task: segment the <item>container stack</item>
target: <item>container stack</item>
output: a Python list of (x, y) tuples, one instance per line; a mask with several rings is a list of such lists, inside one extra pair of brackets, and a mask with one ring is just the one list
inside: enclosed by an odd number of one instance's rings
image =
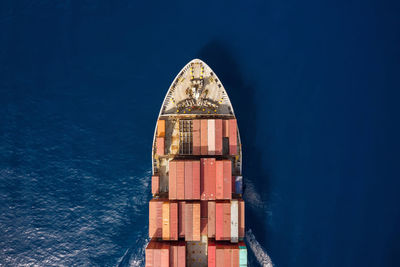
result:
[(192, 144), (192, 155), (238, 155), (238, 147), (236, 119), (222, 120), (224, 119), (213, 119), (203, 120), (193, 119), (192, 122), (192, 135), (193, 139)]
[(158, 120), (157, 124), (157, 128), (156, 145), (156, 155), (162, 156), (165, 155), (165, 120)]
[[(192, 124), (192, 157), (169, 156), (165, 169), (166, 177), (158, 173), (153, 173), (151, 186), (153, 198), (149, 203), (149, 236), (151, 240), (146, 249), (146, 266), (190, 266), (195, 262), (210, 266), (247, 266), (247, 251), (243, 241), (245, 233), (245, 208), (242, 196), (242, 175), (231, 163), (239, 152), (236, 119), (193, 119)], [(167, 156), (164, 152), (169, 150), (165, 146), (165, 121), (157, 121), (156, 155)], [(199, 244), (204, 244), (204, 254), (206, 258), (204, 263), (193, 255), (202, 249), (192, 249)], [(160, 187), (161, 179), (167, 179), (168, 193), (164, 194), (160, 193)]]

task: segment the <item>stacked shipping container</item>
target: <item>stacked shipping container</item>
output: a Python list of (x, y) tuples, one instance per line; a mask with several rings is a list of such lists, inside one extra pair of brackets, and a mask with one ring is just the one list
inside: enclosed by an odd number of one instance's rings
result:
[(208, 267), (238, 267), (247, 266), (247, 250), (243, 242), (241, 242), (238, 244), (234, 244), (226, 242), (219, 242), (209, 241), (208, 246)]
[(185, 243), (181, 241), (169, 242), (162, 242), (152, 239), (148, 244), (145, 250), (146, 263), (145, 264), (146, 267), (166, 267), (170, 266), (171, 267), (186, 267), (186, 247)]
[(168, 182), (169, 188), (169, 199), (188, 200), (200, 200), (200, 161), (184, 160), (173, 160), (169, 162), (169, 178)]
[[(185, 266), (185, 241), (200, 241), (202, 236), (208, 237), (208, 266), (247, 266), (247, 251), (244, 243), (239, 241), (244, 239), (244, 203), (242, 199), (232, 199), (232, 194), (237, 198), (242, 194), (242, 176), (232, 176), (232, 161), (227, 159), (219, 159), (207, 157), (199, 160), (170, 160), (168, 168), (168, 199), (152, 199), (149, 204), (149, 237), (153, 239), (146, 248), (146, 266)], [(236, 119), (225, 120), (217, 119), (200, 120), (196, 119), (192, 121), (192, 155), (199, 155), (217, 156), (238, 154), (238, 143)], [(165, 120), (159, 120), (157, 125), (156, 148), (156, 154), (161, 156), (165, 154)], [(152, 178), (152, 194), (156, 197), (160, 192), (160, 177), (155, 174)], [(156, 241), (157, 239), (170, 241)]]
[(225, 137), (228, 141), (227, 154), (234, 155), (238, 154), (237, 147), (237, 132), (236, 119), (223, 120), (221, 119), (204, 119), (202, 120), (194, 119), (192, 125), (193, 125), (192, 132), (193, 143), (192, 144), (192, 155), (223, 155), (223, 140)]
[(238, 242), (238, 240), (244, 238), (244, 231), (245, 227), (244, 223), (244, 203), (243, 199), (227, 201), (184, 201), (169, 201), (158, 199), (152, 199), (149, 204), (149, 238), (161, 238), (164, 240), (178, 240), (178, 238), (185, 238), (186, 241), (199, 241), (202, 235), (219, 240), (229, 240), (232, 242)]

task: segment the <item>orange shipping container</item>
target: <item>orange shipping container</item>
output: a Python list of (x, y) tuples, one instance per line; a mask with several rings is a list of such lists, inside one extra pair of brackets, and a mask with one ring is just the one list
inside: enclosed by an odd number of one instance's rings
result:
[(216, 203), (213, 201), (209, 201), (208, 204), (208, 226), (207, 224), (208, 236), (210, 238), (215, 238), (216, 232)]
[(156, 153), (157, 155), (161, 155), (161, 156), (165, 154), (164, 150), (165, 144), (164, 137), (157, 137), (156, 140)]
[(176, 161), (169, 161), (169, 199), (174, 199), (178, 198), (176, 196)]
[(157, 125), (157, 136), (160, 137), (165, 137), (165, 120), (158, 120)]
[(169, 217), (170, 213), (169, 208), (169, 202), (163, 202), (162, 205), (162, 239), (165, 240), (169, 240), (170, 236), (170, 221)]
[(169, 244), (164, 242), (163, 244), (162, 242), (161, 253), (161, 267), (169, 267)]
[(155, 195), (159, 193), (159, 176), (152, 176), (152, 194)]
[(184, 201), (180, 201), (179, 203), (178, 201), (178, 234), (179, 238), (181, 238), (185, 237), (185, 203)]
[(201, 125), (201, 132), (200, 130), (201, 136), (201, 155), (207, 155), (208, 153), (208, 121), (206, 120), (202, 120), (200, 121)]
[(193, 182), (192, 187), (193, 185), (192, 195), (193, 199), (199, 200), (200, 198), (200, 161), (193, 161), (193, 167), (192, 165), (193, 171)]
[(185, 241), (192, 241), (193, 239), (193, 204), (188, 202), (186, 203), (185, 204)]
[(184, 161), (177, 161), (176, 181), (176, 190), (177, 196), (176, 196), (178, 200), (184, 200), (185, 198), (185, 170)]
[(223, 199), (224, 197), (224, 165), (223, 161), (216, 161), (216, 199)]
[(193, 227), (192, 240), (195, 241), (200, 241), (200, 203), (198, 202), (194, 202), (193, 205)]
[(245, 204), (243, 200), (242, 199), (238, 201), (239, 207), (239, 217), (238, 221), (239, 223), (239, 227), (238, 232), (239, 238), (243, 239), (245, 235)]
[(170, 202), (170, 240), (178, 240), (178, 203), (176, 202)]

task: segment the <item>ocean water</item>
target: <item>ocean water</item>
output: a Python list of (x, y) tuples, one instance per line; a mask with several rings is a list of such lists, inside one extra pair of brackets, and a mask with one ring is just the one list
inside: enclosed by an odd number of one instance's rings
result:
[(0, 1), (0, 266), (143, 266), (147, 227), (147, 203), (150, 199), (151, 143), (156, 120), (162, 100), (174, 76), (192, 58), (201, 58), (213, 68), (227, 90), (235, 110), (243, 143), (247, 238), (250, 266), (400, 266), (399, 143), (400, 4), (394, 1), (238, 1), (234, 2), (194, 1), (96, 1), (26, 0), (28, 1)]

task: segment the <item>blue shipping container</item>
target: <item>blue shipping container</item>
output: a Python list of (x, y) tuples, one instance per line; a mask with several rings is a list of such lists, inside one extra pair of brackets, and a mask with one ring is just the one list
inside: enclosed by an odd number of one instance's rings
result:
[(245, 246), (239, 246), (239, 261), (240, 267), (248, 266), (247, 265), (247, 250)]
[(243, 187), (242, 176), (236, 176), (235, 179), (235, 193), (238, 194), (243, 194)]

